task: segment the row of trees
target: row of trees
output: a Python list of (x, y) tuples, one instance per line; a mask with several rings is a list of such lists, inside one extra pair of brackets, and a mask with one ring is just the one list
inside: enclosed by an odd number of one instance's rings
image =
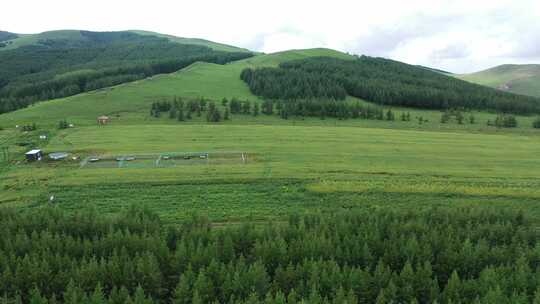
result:
[(470, 83), (424, 68), (381, 58), (363, 56), (354, 60), (344, 60), (326, 57), (311, 58), (286, 62), (275, 68), (245, 69), (240, 76), (249, 86), (252, 92), (256, 95), (271, 99), (302, 99), (329, 98), (342, 101), (347, 94), (383, 105), (392, 106), (402, 106), (432, 109), (441, 109), (460, 108), (490, 110), (507, 113), (525, 113), (540, 112), (540, 99), (533, 97), (512, 94)]
[(81, 32), (82, 38), (78, 40), (42, 40), (39, 45), (27, 46), (0, 52), (0, 114), (25, 107), (37, 101), (63, 97), (144, 78), (157, 74), (174, 72), (197, 61), (201, 61), (222, 64), (252, 56), (251, 53), (218, 52), (204, 46), (171, 43), (168, 39), (151, 36), (145, 36), (127, 32), (107, 33)]
[(381, 107), (373, 106), (365, 106), (359, 103), (348, 104), (333, 100), (300, 100), (278, 101), (266, 100), (261, 103), (261, 105), (257, 102), (244, 101), (234, 98), (230, 100), (223, 98), (221, 104), (223, 110), (220, 110), (216, 103), (202, 98), (185, 102), (180, 98), (174, 97), (173, 101), (160, 101), (152, 103), (150, 115), (154, 117), (159, 117), (165, 112), (169, 113), (169, 118), (183, 121), (186, 119), (191, 119), (192, 115), (199, 117), (206, 111), (207, 121), (212, 122), (216, 122), (222, 119), (229, 120), (231, 114), (238, 114), (258, 116), (261, 113), (267, 115), (272, 115), (276, 114), (285, 119), (292, 117), (309, 117), (313, 116), (322, 118), (331, 117), (341, 119), (369, 119), (394, 121), (398, 119), (402, 121), (411, 121), (411, 114), (408, 112), (402, 112), (397, 118), (395, 113), (390, 109), (384, 111)]
[[(447, 122), (453, 121), (457, 122), (459, 124), (464, 124), (465, 118), (465, 117), (461, 110), (457, 109), (450, 109), (446, 110), (442, 113), (440, 122), (444, 124), (445, 123), (449, 123)], [(471, 124), (475, 124), (476, 123), (476, 119), (474, 115), (473, 114), (469, 114), (467, 121)]]
[(209, 122), (218, 122), (222, 120), (230, 120), (230, 113), (228, 108), (225, 108), (223, 112), (217, 107), (215, 101), (209, 101), (203, 98), (196, 99), (185, 101), (181, 98), (174, 97), (172, 101), (160, 101), (152, 103), (150, 115), (157, 118), (164, 112), (168, 113), (168, 117), (171, 119), (175, 119), (178, 121), (182, 121), (191, 120), (193, 115), (200, 117), (202, 116), (203, 112), (206, 112), (206, 120)]
[(25, 212), (0, 208), (0, 303), (293, 303), (540, 303), (540, 245), (535, 227), (521, 213), (483, 207), (479, 208), (451, 209), (440, 208), (421, 211), (360, 211), (341, 213), (291, 216), (287, 222), (263, 227), (251, 224), (215, 229), (203, 218), (193, 218), (177, 228), (163, 226), (158, 217), (146, 210), (131, 209), (116, 218), (109, 218), (93, 212), (81, 212), (71, 216), (57, 209), (45, 208)]
[[(230, 119), (232, 114), (240, 114), (257, 116), (261, 113), (267, 115), (278, 115), (285, 120), (291, 117), (319, 117), (323, 120), (327, 117), (342, 119), (368, 119), (393, 121), (397, 120), (404, 121), (411, 121), (411, 114), (407, 112), (396, 113), (390, 109), (385, 110), (377, 106), (366, 106), (359, 103), (347, 103), (331, 99), (317, 99), (278, 101), (268, 99), (260, 103), (240, 100), (236, 98), (229, 99), (223, 98), (221, 102), (221, 110), (216, 102), (202, 98), (185, 101), (181, 98), (174, 97), (172, 101), (160, 101), (152, 103), (150, 115), (158, 118), (164, 113), (168, 113), (169, 118), (183, 121), (191, 119), (193, 114), (200, 118), (203, 112), (206, 112), (206, 121), (211, 122), (217, 122)], [(440, 122), (444, 124), (451, 122), (459, 124), (476, 124), (476, 117), (471, 113), (466, 115), (462, 109), (448, 109), (441, 113)], [(493, 120), (488, 120), (486, 125), (501, 128), (512, 128), (517, 127), (518, 123), (514, 115), (500, 114)], [(428, 120), (421, 116), (415, 118), (419, 124), (428, 123)], [(534, 128), (540, 128), (540, 118), (533, 122)]]
[(488, 120), (487, 123), (488, 126), (494, 126), (498, 128), (514, 128), (518, 126), (517, 119), (512, 115), (503, 114), (499, 114), (495, 119), (494, 121)]

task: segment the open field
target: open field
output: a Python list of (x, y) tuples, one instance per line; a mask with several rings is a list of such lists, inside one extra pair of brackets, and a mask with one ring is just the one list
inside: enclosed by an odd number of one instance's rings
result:
[(157, 212), (168, 222), (176, 222), (196, 213), (204, 214), (217, 221), (258, 220), (280, 217), (290, 213), (356, 208), (419, 208), (440, 205), (464, 206), (482, 204), (495, 204), (510, 208), (526, 208), (531, 215), (540, 216), (540, 208), (535, 204), (540, 198), (540, 160), (533, 156), (540, 154), (540, 143), (537, 135), (483, 134), (348, 127), (317, 126), (239, 125), (166, 125), (153, 124), (76, 128), (58, 132), (43, 148), (46, 152), (65, 151), (83, 157), (96, 154), (127, 155), (142, 153), (157, 154), (167, 151), (245, 151), (254, 157), (248, 164), (225, 163), (155, 168), (80, 168), (79, 162), (66, 161), (14, 165), (3, 175), (0, 185), (4, 194), (0, 201), (5, 206), (34, 207), (46, 202), (53, 194), (59, 207), (71, 210), (94, 207), (105, 213), (114, 213), (133, 204), (142, 204)]

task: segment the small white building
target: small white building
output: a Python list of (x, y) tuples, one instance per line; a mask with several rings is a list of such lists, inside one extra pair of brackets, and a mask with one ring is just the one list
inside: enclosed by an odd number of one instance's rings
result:
[(29, 151), (26, 153), (25, 154), (27, 161), (39, 161), (42, 159), (43, 155), (42, 151), (39, 149), (34, 149), (30, 151)]

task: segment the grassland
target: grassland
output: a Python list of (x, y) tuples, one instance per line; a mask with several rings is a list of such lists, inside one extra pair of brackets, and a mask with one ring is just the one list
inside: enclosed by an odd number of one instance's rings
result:
[(461, 79), (475, 83), (500, 89), (514, 93), (533, 96), (540, 96), (540, 65), (531, 64), (525, 65), (509, 65), (503, 65), (486, 70), (471, 74), (457, 75)]
[[(93, 207), (107, 215), (134, 204), (145, 205), (158, 213), (168, 223), (179, 222), (194, 213), (208, 215), (212, 220), (229, 222), (278, 218), (293, 212), (311, 212), (363, 208), (426, 208), (436, 206), (465, 206), (491, 204), (504, 208), (523, 209), (539, 220), (540, 161), (536, 156), (540, 151), (539, 132), (530, 127), (533, 117), (518, 117), (519, 128), (503, 130), (485, 126), (496, 114), (475, 112), (476, 124), (440, 124), (440, 112), (394, 108), (395, 112), (409, 111), (413, 117), (412, 122), (363, 120), (343, 120), (311, 118), (282, 120), (276, 116), (233, 115), (232, 120), (215, 124), (206, 123), (201, 116), (187, 122), (149, 117), (151, 102), (175, 96), (208, 98), (219, 101), (224, 97), (259, 101), (239, 78), (242, 69), (251, 66), (274, 66), (283, 61), (311, 56), (334, 56), (352, 58), (346, 54), (324, 49), (313, 49), (263, 55), (226, 65), (198, 63), (178, 72), (71, 97), (40, 103), (32, 107), (0, 116), (0, 141), (9, 144), (14, 159), (9, 166), (0, 167), (0, 205), (33, 208), (46, 204), (52, 194), (58, 207), (70, 210)], [(74, 156), (210, 151), (241, 151), (249, 154), (248, 164), (199, 165), (141, 169), (135, 168), (79, 168), (79, 161), (28, 163), (22, 162), (22, 154), (27, 148), (15, 144), (30, 141), (47, 152), (65, 151)], [(15, 130), (14, 125), (36, 122), (40, 128), (36, 132), (25, 133)], [(112, 115), (112, 124), (102, 127), (96, 126), (95, 117), (103, 114)], [(55, 126), (61, 118), (75, 124), (74, 128), (58, 131)], [(415, 118), (420, 116), (429, 121), (419, 124)], [(48, 134), (48, 140), (38, 140), (39, 134)]]
[(534, 203), (540, 198), (538, 173), (540, 169), (540, 160), (531, 157), (540, 151), (537, 136), (496, 135), (398, 130), (370, 128), (317, 126), (167, 125), (153, 124), (79, 128), (58, 132), (45, 147), (46, 151), (68, 151), (74, 155), (156, 153), (168, 151), (247, 151), (251, 160), (247, 164), (182, 166), (171, 168), (133, 169), (80, 169), (77, 162), (26, 164), (15, 165), (2, 176), (1, 186), (4, 194), (0, 201), (4, 206), (33, 207), (45, 203), (50, 195), (54, 195), (59, 206), (66, 209), (97, 208), (105, 213), (114, 213), (133, 204), (145, 204), (160, 214), (166, 221), (176, 222), (194, 213), (202, 213), (217, 221), (260, 220), (278, 217), (293, 212), (309, 212), (347, 208), (419, 208), (453, 204), (460, 206), (479, 204), (497, 204), (510, 208), (524, 208), (540, 216), (539, 210)]

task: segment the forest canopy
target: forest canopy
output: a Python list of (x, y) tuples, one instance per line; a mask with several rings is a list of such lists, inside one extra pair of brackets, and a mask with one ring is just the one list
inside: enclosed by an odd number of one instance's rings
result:
[(174, 72), (196, 61), (202, 61), (220, 64), (252, 56), (250, 53), (219, 52), (204, 46), (181, 44), (171, 42), (167, 39), (153, 36), (144, 36), (129, 32), (103, 32), (103, 33), (80, 31), (80, 39), (43, 39), (34, 44), (0, 52), (0, 113), (16, 110), (27, 106), (37, 101), (59, 98), (139, 79), (162, 73)]
[(528, 303), (540, 300), (540, 249), (536, 226), (519, 212), (486, 207), (470, 207), (462, 209), (438, 208), (416, 211), (360, 210), (325, 214), (291, 215), (288, 221), (260, 226), (248, 223), (215, 229), (205, 218), (194, 217), (177, 227), (165, 227), (156, 215), (144, 209), (131, 209), (113, 218), (85, 210), (71, 215), (58, 208), (40, 208), (25, 212), (4, 208), (0, 210), (0, 303), (281, 303)]
[(321, 98), (330, 98), (342, 100), (349, 95), (387, 106), (402, 106), (431, 109), (463, 108), (523, 114), (540, 112), (540, 98), (513, 94), (470, 83), (424, 68), (387, 59), (362, 56), (354, 60), (345, 60), (327, 57), (318, 57), (285, 62), (275, 69), (267, 67), (254, 69), (248, 68), (242, 72), (241, 79), (247, 83), (254, 94), (266, 98), (287, 100)]

